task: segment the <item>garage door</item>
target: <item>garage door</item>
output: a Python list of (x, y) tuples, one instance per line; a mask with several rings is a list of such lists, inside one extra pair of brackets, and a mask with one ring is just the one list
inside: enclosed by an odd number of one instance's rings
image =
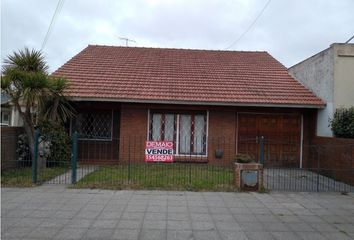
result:
[(238, 114), (238, 140), (237, 153), (246, 153), (258, 160), (260, 159), (260, 140), (263, 135), (265, 143), (264, 146), (264, 163), (265, 167), (299, 167), (300, 162), (301, 136), (301, 115), (285, 114)]

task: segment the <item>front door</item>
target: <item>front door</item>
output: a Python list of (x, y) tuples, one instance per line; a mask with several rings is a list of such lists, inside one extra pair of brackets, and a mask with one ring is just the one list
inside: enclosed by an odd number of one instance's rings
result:
[(238, 114), (238, 140), (237, 153), (246, 153), (252, 156), (254, 159), (259, 160), (261, 152), (260, 143), (262, 137), (264, 140), (264, 165), (267, 167), (299, 167), (301, 134), (301, 116), (293, 114)]

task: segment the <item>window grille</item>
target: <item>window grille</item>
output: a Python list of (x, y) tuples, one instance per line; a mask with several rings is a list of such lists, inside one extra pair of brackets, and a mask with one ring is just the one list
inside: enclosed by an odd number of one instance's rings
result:
[(186, 114), (156, 113), (152, 113), (150, 117), (149, 140), (156, 141), (173, 141), (175, 148), (175, 153), (177, 154), (206, 155), (206, 127), (207, 123), (206, 118), (206, 114)]
[(72, 129), (74, 131), (78, 131), (79, 139), (106, 140), (110, 140), (112, 137), (112, 111), (91, 111), (89, 112), (83, 112), (78, 114), (73, 122)]

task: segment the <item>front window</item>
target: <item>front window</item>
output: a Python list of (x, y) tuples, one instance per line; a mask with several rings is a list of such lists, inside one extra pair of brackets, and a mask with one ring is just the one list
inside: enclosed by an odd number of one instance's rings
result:
[(112, 134), (112, 111), (91, 111), (89, 112), (84, 112), (77, 114), (76, 118), (72, 122), (72, 131), (77, 131), (78, 133), (79, 139), (96, 140), (111, 140)]
[(181, 114), (169, 113), (153, 112), (150, 117), (149, 140), (154, 141), (173, 141), (175, 148), (175, 153), (178, 155), (206, 155), (206, 138), (207, 118), (206, 113), (195, 113)]

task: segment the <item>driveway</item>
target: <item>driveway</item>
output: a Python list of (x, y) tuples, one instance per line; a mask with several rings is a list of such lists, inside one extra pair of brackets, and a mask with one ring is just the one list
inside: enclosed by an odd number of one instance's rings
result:
[(243, 239), (332, 239), (354, 239), (354, 194), (344, 195), (337, 193), (296, 193), (274, 192), (267, 194), (254, 193), (194, 192), (139, 191), (77, 190), (58, 185), (47, 185), (33, 188), (3, 188), (2, 192), (1, 239), (151, 239), (155, 240), (164, 239), (228, 239), (232, 240)]

